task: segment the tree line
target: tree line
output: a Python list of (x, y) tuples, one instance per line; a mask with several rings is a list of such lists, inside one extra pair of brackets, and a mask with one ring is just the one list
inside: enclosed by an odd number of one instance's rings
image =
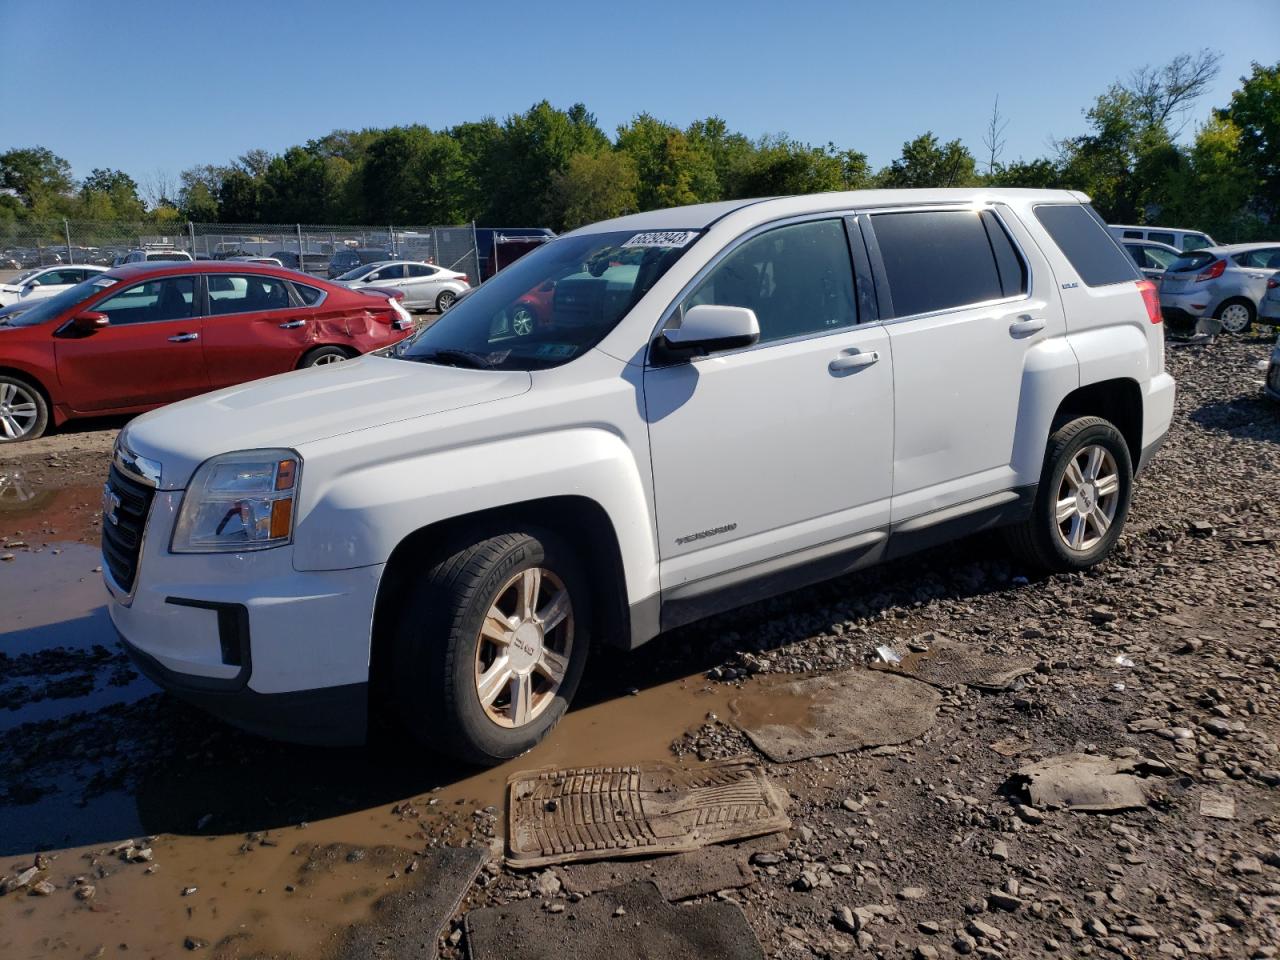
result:
[(1229, 241), (1262, 238), (1280, 218), (1280, 65), (1254, 64), (1225, 104), (1215, 107), (1187, 144), (1177, 142), (1190, 115), (1219, 71), (1220, 55), (1207, 50), (1141, 69), (1109, 85), (1083, 113), (1083, 132), (1051, 143), (1046, 157), (1004, 160), (1006, 119), (995, 104), (978, 156), (958, 139), (943, 143), (930, 131), (907, 142), (893, 162), (876, 171), (860, 150), (808, 144), (783, 135), (749, 138), (715, 116), (680, 127), (643, 112), (609, 137), (583, 103), (561, 110), (544, 101), (501, 121), (491, 117), (438, 130), (422, 125), (334, 132), (275, 154), (256, 149), (227, 164), (194, 166), (172, 179), (160, 173), (141, 184), (121, 170), (96, 169), (77, 183), (67, 162), (42, 147), (11, 149), (0, 156), (0, 222), (67, 218), (244, 223), (334, 223), (544, 225), (560, 230), (634, 211), (723, 199), (877, 187), (1010, 186), (1067, 188), (1085, 191), (1108, 221), (1197, 227)]

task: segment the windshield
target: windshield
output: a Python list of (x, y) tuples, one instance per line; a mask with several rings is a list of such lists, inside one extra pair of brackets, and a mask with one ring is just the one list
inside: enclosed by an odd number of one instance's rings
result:
[(695, 231), (640, 232), (622, 231), (564, 237), (548, 243), (507, 267), (456, 305), (395, 353), (405, 359), (503, 370), (536, 370), (567, 363), (599, 342), (699, 236)]
[(71, 287), (51, 297), (39, 300), (32, 306), (17, 314), (0, 316), (0, 322), (9, 326), (22, 327), (35, 326), (56, 317), (65, 311), (85, 301), (105, 288), (113, 285), (117, 282), (114, 278), (98, 275)]
[(369, 273), (373, 272), (374, 268), (367, 265), (361, 265), (335, 278), (340, 281), (354, 281), (364, 276)]
[(167, 261), (188, 260), (191, 258), (185, 252), (175, 251), (149, 252), (146, 257), (147, 261)]
[(19, 274), (8, 282), (12, 285), (21, 285), (24, 281), (47, 268), (39, 267), (41, 268), (29, 269)]

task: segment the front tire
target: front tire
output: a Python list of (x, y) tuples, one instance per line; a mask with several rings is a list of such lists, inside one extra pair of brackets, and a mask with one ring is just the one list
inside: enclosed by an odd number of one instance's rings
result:
[(35, 439), (43, 435), (48, 425), (49, 412), (47, 403), (41, 391), (28, 381), (14, 376), (0, 375), (0, 444), (15, 443)]
[(1050, 436), (1040, 481), (1031, 513), (1022, 523), (1008, 529), (1005, 536), (1013, 552), (1024, 562), (1051, 572), (1066, 572), (1090, 568), (1108, 555), (1121, 533), (1130, 507), (1133, 480), (1131, 460), (1127, 442), (1112, 423), (1098, 417), (1080, 417), (1064, 425)]
[(1225, 302), (1219, 306), (1214, 315), (1215, 319), (1221, 324), (1224, 332), (1235, 334), (1243, 334), (1249, 330), (1256, 317), (1256, 310), (1250, 301), (1242, 299), (1233, 299)]
[(525, 753), (545, 737), (565, 713), (581, 678), (590, 643), (591, 600), (588, 582), (575, 555), (558, 540), (547, 534), (507, 533), (476, 542), (431, 567), (410, 587), (393, 630), (392, 688), (397, 714), (415, 736), (426, 745), (471, 764), (491, 766)]

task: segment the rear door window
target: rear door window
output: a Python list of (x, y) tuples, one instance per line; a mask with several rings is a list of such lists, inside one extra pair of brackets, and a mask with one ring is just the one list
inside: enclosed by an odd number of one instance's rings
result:
[(1131, 258), (1125, 255), (1091, 207), (1078, 204), (1037, 205), (1034, 212), (1039, 221), (1087, 286), (1094, 287), (1142, 279)]
[(870, 218), (890, 289), (893, 316), (900, 317), (939, 311), (1001, 299), (1019, 292), (1025, 284), (1025, 269), (997, 219), (987, 211), (957, 210), (873, 214)]
[(213, 316), (236, 313), (246, 313), (285, 309), (292, 306), (285, 281), (274, 277), (254, 275), (209, 274), (208, 279), (209, 313)]

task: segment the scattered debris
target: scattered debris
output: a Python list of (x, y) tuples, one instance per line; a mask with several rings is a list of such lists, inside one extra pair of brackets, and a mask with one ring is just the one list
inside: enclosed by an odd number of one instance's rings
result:
[(508, 779), (508, 865), (520, 868), (575, 861), (687, 851), (710, 844), (781, 831), (791, 826), (783, 808), (783, 794), (771, 785), (756, 760), (732, 760), (709, 763), (691, 768), (660, 761), (631, 766), (566, 769), (547, 768), (519, 773)]
[[(412, 885), (385, 895), (375, 902), (371, 919), (351, 927), (333, 960), (373, 960), (415, 956), (436, 955), (435, 945), (484, 865), (488, 854), (481, 848), (435, 847), (417, 856), (419, 867)], [(430, 944), (430, 950), (424, 950), (422, 944)]]
[(1215, 819), (1226, 820), (1232, 820), (1235, 816), (1235, 801), (1230, 797), (1220, 794), (1207, 794), (1200, 797), (1199, 813), (1203, 816)]
[(1034, 671), (1035, 660), (980, 653), (946, 640), (936, 640), (927, 651), (910, 653), (897, 662), (872, 662), (873, 668), (907, 676), (941, 688), (950, 688), (963, 685), (990, 691), (1008, 690), (1019, 678)]
[(772, 689), (769, 694), (808, 703), (803, 717), (786, 717), (773, 714), (767, 701), (755, 705), (745, 697), (732, 702), (735, 723), (761, 752), (774, 762), (789, 762), (880, 746), (905, 743), (924, 734), (935, 722), (940, 697), (934, 692), (891, 675), (857, 668), (839, 673), (827, 674), (791, 682)]
[(677, 907), (666, 902), (653, 883), (638, 883), (594, 894), (556, 914), (544, 910), (536, 899), (470, 911), (464, 918), (468, 957), (472, 960), (504, 960), (518, 954), (522, 960), (615, 960), (626, 957), (661, 957), (665, 960), (763, 960), (763, 950), (737, 903), (719, 902)]
[(778, 834), (739, 844), (707, 847), (700, 850), (648, 859), (613, 862), (604, 861), (556, 867), (556, 871), (567, 892), (588, 894), (636, 882), (649, 881), (654, 883), (664, 898), (673, 902), (753, 884), (757, 877), (748, 864), (753, 854), (765, 847), (780, 848), (785, 846), (785, 839)]
[[(1139, 757), (1119, 759), (1089, 754), (1065, 754), (1024, 766), (1018, 770), (1017, 777), (1023, 781), (1027, 797), (1033, 807), (1044, 809), (1063, 808), (1076, 811), (1106, 812), (1144, 808), (1149, 801), (1149, 786), (1138, 772), (1150, 772), (1152, 762)], [(1169, 768), (1157, 763), (1156, 768), (1163, 771)]]

